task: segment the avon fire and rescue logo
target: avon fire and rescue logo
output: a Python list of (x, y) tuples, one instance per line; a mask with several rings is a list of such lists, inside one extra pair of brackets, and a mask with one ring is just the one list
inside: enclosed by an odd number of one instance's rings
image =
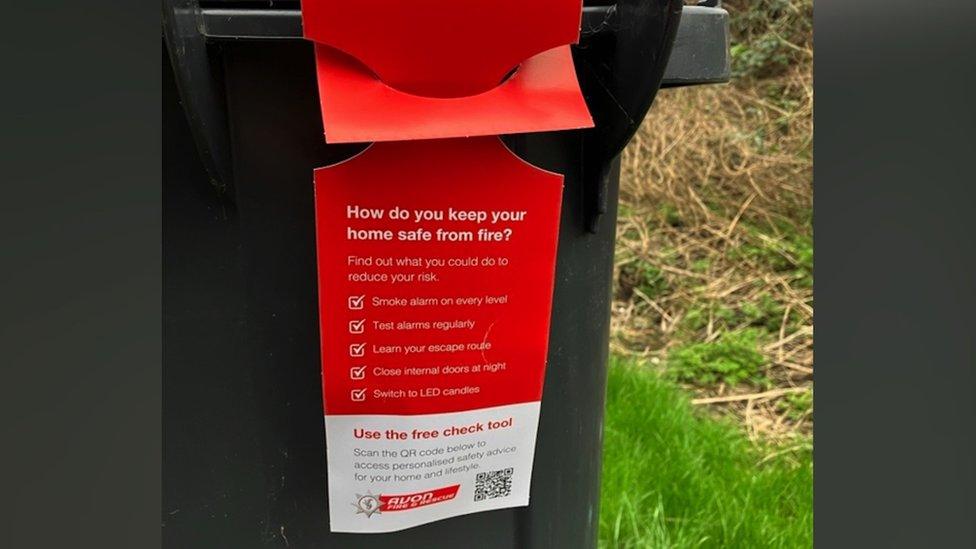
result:
[(368, 519), (374, 514), (381, 514), (385, 512), (406, 511), (438, 503), (446, 502), (455, 498), (460, 486), (459, 484), (416, 493), (395, 495), (382, 495), (375, 496), (369, 493), (365, 495), (356, 494), (357, 500), (353, 505), (357, 510), (357, 514), (365, 514)]
[(365, 514), (367, 518), (371, 517), (374, 513), (380, 513), (381, 503), (377, 496), (368, 493), (364, 495), (357, 494), (357, 499), (353, 506), (357, 508), (357, 514)]

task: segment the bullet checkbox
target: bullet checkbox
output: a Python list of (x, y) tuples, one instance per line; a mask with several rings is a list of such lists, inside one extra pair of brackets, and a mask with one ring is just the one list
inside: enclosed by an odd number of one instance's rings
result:
[(363, 357), (365, 353), (365, 349), (366, 343), (360, 343), (356, 344), (351, 344), (349, 347), (349, 353), (350, 357), (356, 358)]
[(365, 327), (365, 319), (360, 320), (353, 320), (349, 321), (348, 328), (350, 334), (363, 334)]
[(358, 296), (348, 296), (348, 308), (351, 310), (362, 310), (364, 307), (365, 295)]
[(362, 366), (358, 367), (354, 367), (350, 368), (350, 379), (355, 380), (363, 380), (365, 377), (366, 366)]
[(355, 389), (351, 391), (351, 400), (355, 402), (361, 402), (365, 401), (366, 397), (366, 389)]

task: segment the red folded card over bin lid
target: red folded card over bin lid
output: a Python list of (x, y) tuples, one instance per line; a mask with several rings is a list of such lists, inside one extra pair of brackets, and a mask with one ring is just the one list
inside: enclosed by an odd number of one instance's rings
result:
[(326, 139), (330, 143), (448, 138), (585, 128), (594, 125), (581, 94), (568, 45), (578, 41), (582, 0), (469, 0), (451, 2), (446, 0), (344, 0), (304, 0), (302, 8), (305, 37), (315, 42), (321, 106)]

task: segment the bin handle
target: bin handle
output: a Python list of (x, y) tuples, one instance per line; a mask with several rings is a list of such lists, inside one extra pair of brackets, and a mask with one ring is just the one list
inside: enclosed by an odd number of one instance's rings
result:
[(214, 187), (223, 192), (232, 179), (231, 152), (223, 94), (208, 56), (202, 13), (197, 0), (162, 0), (163, 32), (181, 101), (201, 160)]
[(583, 131), (584, 150), (583, 167), (586, 180), (595, 182), (594, 186), (585, 190), (584, 200), (586, 229), (592, 233), (597, 232), (602, 218), (609, 209), (609, 188), (613, 163), (637, 131), (663, 82), (664, 73), (681, 18), (683, 0), (651, 2), (644, 0), (620, 0), (605, 12), (603, 20), (587, 25), (585, 17), (582, 34), (589, 39), (574, 50), (577, 71), (587, 77), (579, 79), (597, 127)]

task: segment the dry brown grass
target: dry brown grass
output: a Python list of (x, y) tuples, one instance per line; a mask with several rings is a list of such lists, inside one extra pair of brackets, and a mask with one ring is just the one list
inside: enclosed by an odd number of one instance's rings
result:
[(616, 353), (644, 358), (667, 372), (669, 351), (695, 343), (714, 342), (726, 332), (761, 331), (762, 381), (736, 384), (687, 382), (704, 404), (738, 417), (753, 437), (783, 441), (807, 436), (812, 430), (812, 406), (805, 400), (813, 388), (812, 193), (812, 38), (809, 28), (810, 0), (748, 2), (724, 2), (732, 17), (736, 75), (731, 84), (661, 91), (640, 132), (624, 154), (619, 225), (612, 347)]

